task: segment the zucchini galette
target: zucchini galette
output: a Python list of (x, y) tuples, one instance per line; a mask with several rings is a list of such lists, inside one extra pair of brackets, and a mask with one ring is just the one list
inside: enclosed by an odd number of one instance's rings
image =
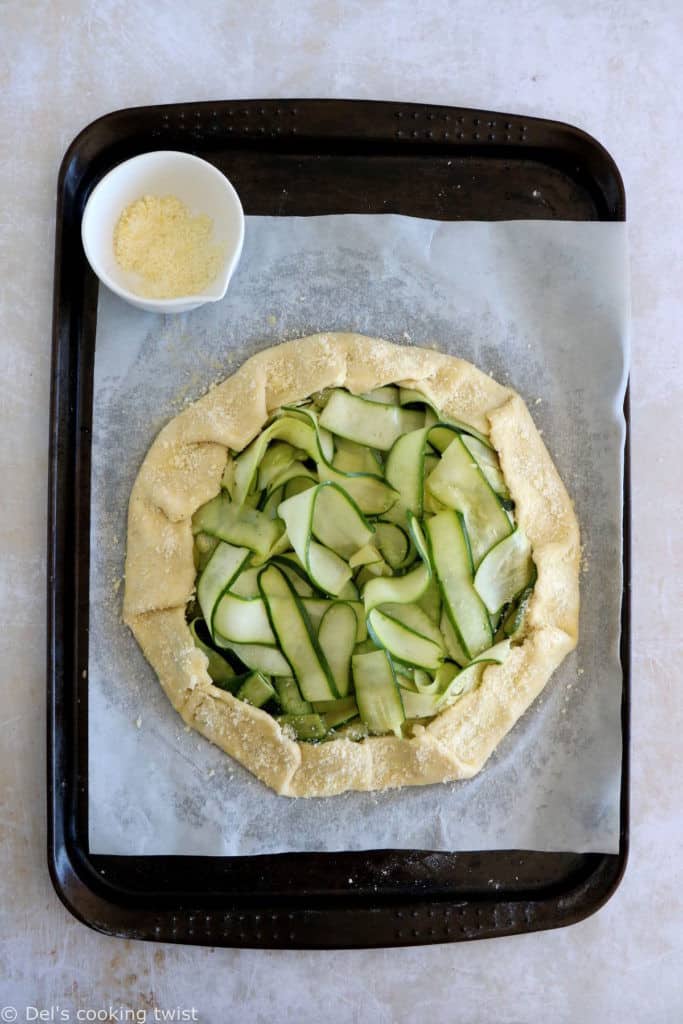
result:
[(283, 796), (317, 796), (468, 778), (478, 772), (496, 745), (518, 720), (578, 639), (579, 532), (571, 502), (521, 397), (462, 359), (353, 334), (319, 334), (263, 351), (171, 421), (153, 442), (133, 487), (129, 510), (124, 617), (182, 718)]

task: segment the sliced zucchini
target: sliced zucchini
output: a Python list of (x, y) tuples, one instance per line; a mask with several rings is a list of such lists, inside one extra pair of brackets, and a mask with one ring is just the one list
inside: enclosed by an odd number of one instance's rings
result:
[(361, 566), (357, 571), (355, 581), (359, 589), (362, 591), (368, 582), (374, 579), (382, 577), (389, 577), (393, 574), (391, 568), (383, 559), (379, 562), (373, 563)]
[(437, 580), (432, 578), (427, 588), (417, 602), (418, 606), (422, 609), (432, 622), (436, 624), (440, 624), (442, 606), (441, 593)]
[(268, 490), (271, 486), (284, 482), (279, 479), (283, 471), (293, 469), (295, 473), (301, 472), (301, 467), (297, 464), (308, 456), (305, 452), (285, 442), (276, 442), (266, 450), (258, 466), (257, 477), (257, 490)]
[(229, 592), (241, 598), (257, 598), (261, 595), (258, 587), (257, 578), (260, 571), (260, 567), (255, 567), (242, 570), (230, 586)]
[(270, 700), (275, 697), (275, 691), (271, 683), (264, 675), (259, 672), (254, 672), (249, 674), (236, 693), (236, 698), (257, 707), (261, 707)]
[(316, 713), (320, 714), (328, 730), (342, 725), (358, 716), (358, 709), (355, 697), (349, 696), (338, 700), (322, 702), (316, 702), (313, 706)]
[[(311, 489), (288, 499), (279, 506), (278, 514), (285, 523), (288, 537), (297, 555), (314, 585), (325, 592), (337, 595), (352, 575), (349, 565), (338, 554), (314, 540), (314, 527), (316, 520), (316, 507), (319, 495), (326, 485), (319, 485)], [(363, 522), (357, 519), (361, 514), (349, 500), (344, 506), (347, 513), (349, 535), (363, 527)]]
[(394, 443), (387, 457), (384, 476), (399, 494), (398, 506), (403, 510), (408, 510), (418, 517), (422, 516), (423, 504), (425, 461), (425, 449), (429, 428), (421, 428), (402, 435)]
[(349, 601), (354, 604), (354, 611), (355, 609), (355, 603), (359, 601), (359, 594), (358, 589), (353, 580), (349, 580), (344, 586), (337, 596), (339, 600)]
[(441, 614), (440, 629), (449, 655), (459, 666), (463, 666), (467, 664), (469, 660), (469, 656), (465, 651), (459, 635), (453, 626), (450, 620), (447, 612), (444, 607)]
[(208, 633), (208, 628), (202, 619), (194, 619), (189, 626), (195, 646), (204, 653), (208, 661), (207, 671), (213, 682), (222, 688), (232, 690), (232, 685), (236, 677), (235, 673), (228, 661), (204, 641), (198, 633), (198, 628), (204, 628)]
[(331, 604), (323, 616), (318, 631), (318, 642), (326, 658), (340, 697), (345, 697), (351, 689), (351, 659), (356, 642), (358, 625), (356, 613), (350, 605), (342, 602)]
[(413, 631), (431, 640), (444, 652), (445, 646), (442, 635), (438, 627), (417, 604), (394, 604), (390, 603), (381, 605), (380, 611), (401, 623)]
[[(438, 422), (429, 429), (428, 440), (430, 445), (433, 450), (432, 454), (437, 453), (442, 456), (445, 451), (456, 438), (463, 436), (460, 430), (444, 422)], [(438, 454), (434, 456), (438, 463)]]
[(314, 541), (309, 540), (306, 551), (306, 563), (309, 576), (317, 588), (331, 595), (339, 596), (346, 585), (351, 579), (352, 574), (347, 562), (328, 549)]
[(376, 547), (372, 544), (366, 544), (355, 552), (348, 560), (351, 569), (355, 570), (363, 566), (375, 565), (384, 561), (382, 555)]
[(327, 735), (328, 729), (323, 719), (320, 715), (314, 713), (297, 715), (291, 714), (287, 714), (279, 717), (278, 721), (280, 725), (293, 731), (297, 739), (307, 741), (320, 741)]
[[(284, 572), (292, 584), (299, 595), (303, 597), (312, 597), (314, 592), (304, 568), (295, 553), (291, 552), (286, 554), (281, 554), (272, 558), (272, 563), (278, 565)], [(255, 572), (258, 576), (260, 569)]]
[(334, 468), (344, 473), (363, 473), (375, 475), (382, 473), (382, 466), (378, 455), (372, 450), (363, 445), (337, 437), (335, 446), (336, 450), (332, 462)]
[(238, 546), (245, 547), (260, 555), (266, 555), (273, 547), (283, 533), (282, 524), (256, 509), (231, 502), (225, 492), (222, 492), (198, 510), (193, 517), (193, 533), (202, 532), (218, 538), (223, 541)]
[(400, 388), (400, 404), (407, 407), (424, 406), (438, 422), (444, 422), (461, 433), (468, 434), (476, 438), (485, 445), (490, 445), (488, 437), (476, 428), (460, 420), (452, 418), (446, 419), (423, 393), (415, 389), (405, 388)]
[(356, 655), (352, 658), (352, 670), (358, 708), (362, 719), (371, 734), (393, 733), (400, 736), (405, 715), (400, 692), (391, 662), (385, 651), (374, 652)]
[(279, 416), (286, 418), (294, 418), (303, 423), (313, 430), (316, 439), (318, 454), (308, 453), (316, 462), (320, 459), (330, 463), (334, 456), (335, 442), (332, 434), (321, 426), (319, 414), (312, 406), (284, 406)]
[(366, 615), (377, 606), (389, 603), (394, 604), (407, 604), (417, 602), (424, 594), (431, 580), (429, 568), (422, 563), (403, 577), (382, 577), (371, 580), (366, 583), (363, 592), (363, 598)]
[(194, 538), (194, 548), (195, 566), (198, 573), (201, 573), (208, 563), (219, 542), (218, 538), (202, 533), (198, 533)]
[(322, 620), (325, 615), (334, 605), (342, 603), (353, 609), (356, 626), (356, 642), (360, 643), (367, 638), (367, 630), (362, 602), (354, 601), (341, 602), (341, 599), (337, 600), (314, 598), (304, 598), (302, 602), (307, 615), (315, 631), (319, 631)]
[(397, 683), (402, 690), (408, 690), (414, 693), (419, 692), (412, 676), (407, 673), (411, 670), (405, 666), (400, 666), (397, 669), (394, 665)]
[(300, 462), (295, 462), (280, 470), (265, 493), (268, 495), (282, 487), (286, 492), (286, 496), (290, 496), (315, 485), (318, 481), (315, 473)]
[(431, 473), (438, 463), (440, 457), (432, 452), (426, 452), (424, 458), (424, 476), (425, 478)]
[(424, 426), (424, 414), (404, 409), (397, 405), (374, 402), (342, 390), (333, 390), (320, 417), (320, 425), (332, 433), (364, 445), (387, 452), (401, 435), (420, 428)]
[(436, 673), (434, 677), (434, 683), (436, 688), (436, 692), (443, 694), (457, 674), (461, 671), (461, 666), (451, 661), (445, 661)]
[(483, 559), (474, 577), (474, 586), (491, 614), (497, 615), (505, 604), (515, 600), (527, 587), (532, 577), (534, 569), (531, 554), (531, 545), (523, 531), (519, 527), (493, 547)]
[(440, 666), (434, 677), (422, 670), (416, 669), (413, 674), (414, 684), (416, 690), (421, 693), (429, 694), (440, 692), (442, 687), (436, 677), (443, 666)]
[(416, 516), (412, 512), (407, 512), (407, 520), (410, 536), (420, 558), (426, 567), (428, 567), (431, 575), (431, 561), (428, 544), (422, 528)]
[(353, 500), (336, 482), (326, 482), (316, 487), (315, 504), (312, 520), (313, 533), (321, 543), (347, 561), (357, 550), (370, 543), (375, 531)]
[(406, 719), (430, 717), (435, 716), (438, 712), (440, 695), (420, 692), (403, 691), (401, 695)]
[(298, 715), (309, 714), (313, 711), (313, 707), (311, 703), (303, 699), (296, 681), (291, 675), (274, 679), (274, 685), (279, 703), (285, 713), (292, 715)]
[(439, 672), (436, 677), (443, 688), (439, 702), (439, 710), (441, 710), (471, 690), (479, 686), (485, 668), (491, 664), (502, 664), (509, 653), (511, 641), (507, 640), (495, 645), (482, 653), (466, 667), (454, 674), (450, 680), (444, 673), (439, 680)]
[(505, 483), (497, 453), (492, 447), (483, 443), (474, 437), (463, 435), (461, 440), (476, 461), (491, 487), (501, 499), (509, 500), (509, 491)]
[(398, 405), (400, 398), (400, 393), (398, 388), (394, 385), (389, 385), (376, 388), (369, 392), (363, 394), (359, 397), (371, 402), (375, 402), (383, 404)]
[(433, 671), (437, 670), (443, 658), (442, 646), (416, 632), (402, 622), (386, 614), (377, 607), (370, 611), (367, 619), (369, 633), (379, 646), (385, 648), (393, 658), (406, 664)]
[(299, 474), (288, 479), (283, 485), (283, 500), (296, 495), (303, 491), (315, 486), (316, 480), (314, 474), (308, 474), (303, 475)]
[(331, 440), (321, 439), (312, 425), (296, 415), (284, 413), (272, 423), (234, 460), (232, 496), (236, 504), (241, 505), (254, 486), (257, 480), (259, 466), (271, 441), (280, 440), (285, 441), (294, 448), (302, 450), (310, 458), (316, 459), (320, 457), (320, 444), (326, 445), (329, 456), (334, 452)]
[(536, 574), (534, 565), (534, 571), (532, 582), (528, 588), (524, 591), (516, 605), (513, 605), (510, 611), (503, 622), (503, 631), (506, 636), (512, 639), (517, 639), (522, 632), (525, 618), (529, 602), (533, 592), (533, 584)]
[(424, 511), (426, 515), (433, 515), (445, 510), (448, 507), (434, 497), (434, 495), (426, 488), (424, 498)]
[(456, 436), (446, 449), (439, 463), (427, 479), (426, 486), (435, 497), (450, 509), (457, 509), (463, 514), (472, 551), (475, 569), (479, 565), (486, 553), (497, 543), (512, 532), (512, 525), (498, 498), (460, 437)]
[(229, 453), (228, 455), (226, 465), (221, 480), (221, 488), (225, 490), (232, 498), (234, 490), (234, 482), (235, 460)]
[(380, 520), (375, 525), (375, 545), (389, 566), (395, 571), (409, 564), (413, 550), (410, 538), (405, 528), (399, 524)]
[(426, 526), (435, 573), (441, 588), (445, 610), (461, 647), (468, 661), (491, 645), (493, 636), (486, 608), (474, 587), (470, 557), (461, 519), (456, 512), (448, 510), (437, 514), (426, 522)]
[(382, 478), (380, 469), (377, 465), (372, 472), (350, 472), (342, 471), (333, 465), (331, 449), (333, 445), (331, 434), (321, 428), (315, 413), (311, 410), (289, 409), (290, 415), (300, 417), (313, 431), (318, 440), (317, 470), (320, 481), (331, 481), (339, 483), (355, 502), (365, 515), (381, 515), (393, 506), (398, 498), (393, 488)]
[(477, 688), (480, 684), (486, 664), (481, 662), (476, 662), (461, 670), (452, 680), (440, 697), (437, 708), (439, 712), (452, 704), (466, 693)]
[[(287, 533), (293, 547), (315, 586), (329, 594), (339, 594), (342, 588), (351, 578), (351, 570), (346, 560), (371, 540), (374, 530), (355, 503), (337, 483), (323, 482), (284, 502), (277, 511), (287, 526)], [(314, 536), (324, 543), (316, 543)]]
[(340, 484), (365, 515), (384, 515), (395, 505), (398, 496), (394, 490), (384, 479), (377, 475), (361, 473), (351, 474), (341, 473), (329, 464), (321, 463), (318, 468), (320, 481), (332, 481)]
[(212, 638), (214, 637), (213, 618), (215, 607), (222, 593), (229, 588), (251, 557), (251, 553), (247, 548), (234, 546), (226, 543), (219, 543), (201, 575), (197, 584), (197, 598), (204, 618)]
[(304, 698), (310, 701), (334, 699), (339, 696), (332, 673), (299, 596), (282, 570), (271, 564), (259, 575), (259, 586), (268, 611), (271, 627), (277, 638), (281, 650), (290, 665)]
[(354, 648), (354, 655), (367, 653), (371, 653), (380, 649), (371, 637), (368, 637), (367, 639), (356, 644)]
[[(277, 412), (259, 436), (237, 457), (228, 456), (221, 493), (195, 513), (193, 557), (198, 568), (197, 599), (188, 603), (188, 617), (202, 613), (206, 623), (191, 621), (192, 640), (205, 653), (213, 682), (258, 707), (278, 701), (283, 728), (301, 739), (316, 741), (343, 735), (360, 739), (369, 734), (402, 733), (403, 722), (432, 717), (480, 683), (486, 664), (504, 661), (511, 643), (502, 636), (519, 637), (535, 574), (529, 542), (516, 525), (498, 458), (487, 437), (466, 424), (443, 419), (423, 394), (391, 385), (357, 397), (339, 389)], [(231, 661), (248, 667), (241, 676), (214, 647), (230, 652)]]
[(254, 671), (258, 671), (268, 676), (281, 677), (291, 675), (291, 669), (288, 663), (278, 648), (264, 645), (248, 644), (241, 644), (230, 642), (222, 642), (218, 636), (215, 642), (226, 649), (231, 650), (242, 663)]
[(269, 518), (273, 520), (277, 518), (277, 511), (278, 507), (286, 497), (284, 484), (273, 488), (268, 492), (262, 492), (257, 508)]
[(470, 664), (483, 663), (490, 663), (503, 664), (510, 652), (511, 642), (508, 637), (480, 653)]
[(231, 592), (226, 592), (219, 600), (214, 611), (213, 622), (214, 631), (222, 640), (246, 644), (255, 644), (276, 645), (276, 640), (271, 628), (265, 603), (261, 598), (242, 598)]

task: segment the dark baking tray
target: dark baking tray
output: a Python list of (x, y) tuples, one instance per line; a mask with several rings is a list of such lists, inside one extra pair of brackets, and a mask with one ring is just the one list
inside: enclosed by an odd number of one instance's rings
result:
[(149, 150), (169, 148), (195, 152), (223, 170), (235, 184), (248, 214), (302, 215), (359, 212), (390, 212), (441, 219), (515, 219), (624, 220), (626, 203), (620, 175), (611, 157), (595, 140), (575, 128), (547, 120), (440, 106), (336, 100), (255, 100), (148, 107), (114, 112), (92, 123), (73, 141), (62, 162), (58, 185), (54, 295), (48, 556), (48, 859), (55, 890), (73, 914), (99, 931), (126, 937), (229, 946), (322, 948), (408, 945), (497, 936), (562, 926), (598, 910), (618, 886), (627, 857), (630, 598), (628, 436), (624, 496), (624, 592), (622, 612), (623, 732), (620, 851), (614, 855), (512, 851), (486, 852), (372, 851), (360, 853), (288, 854), (253, 857), (122, 857), (91, 855), (88, 847), (87, 696), (91, 420), (98, 284), (85, 259), (80, 238), (81, 211), (94, 184), (119, 161)]

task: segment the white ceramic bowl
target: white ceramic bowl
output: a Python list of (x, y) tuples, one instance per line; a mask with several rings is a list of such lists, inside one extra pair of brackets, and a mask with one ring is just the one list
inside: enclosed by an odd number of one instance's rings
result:
[[(238, 195), (226, 177), (210, 163), (187, 153), (174, 151), (155, 151), (132, 158), (113, 168), (96, 186), (89, 197), (83, 215), (81, 233), (86, 256), (93, 270), (106, 286), (133, 305), (149, 312), (180, 313), (223, 298), (240, 257), (244, 235), (244, 215)], [(115, 227), (122, 212), (130, 204), (144, 195), (174, 195), (186, 205), (193, 215), (206, 214), (214, 221), (213, 240), (223, 246), (224, 258), (220, 272), (203, 293), (168, 299), (151, 299), (139, 295), (132, 289), (137, 276), (121, 268), (116, 262), (113, 241)]]

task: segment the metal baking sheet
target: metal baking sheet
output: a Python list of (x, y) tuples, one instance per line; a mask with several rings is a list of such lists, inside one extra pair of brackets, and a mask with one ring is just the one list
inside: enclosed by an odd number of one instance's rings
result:
[[(238, 187), (247, 213), (294, 214), (391, 211), (443, 219), (529, 219), (620, 220), (625, 216), (620, 178), (609, 157), (593, 140), (568, 126), (498, 114), (442, 108), (333, 101), (253, 102), (125, 110), (94, 123), (75, 142), (64, 161), (60, 183), (56, 269), (51, 509), (50, 650), (50, 858), (57, 890), (79, 916), (103, 930), (126, 935), (230, 945), (308, 946), (379, 945), (440, 941), (556, 926), (595, 910), (617, 883), (626, 857), (627, 720), (624, 729), (621, 842), (619, 855), (535, 854), (527, 851), (467, 852), (383, 851), (367, 854), (293, 854), (246, 858), (95, 857), (87, 847), (87, 653), (90, 426), (97, 287), (80, 251), (80, 214), (89, 190), (114, 163), (149, 148), (186, 148), (218, 164)], [(628, 602), (624, 603), (622, 654), (627, 701)], [(187, 877), (200, 878), (188, 893)]]

